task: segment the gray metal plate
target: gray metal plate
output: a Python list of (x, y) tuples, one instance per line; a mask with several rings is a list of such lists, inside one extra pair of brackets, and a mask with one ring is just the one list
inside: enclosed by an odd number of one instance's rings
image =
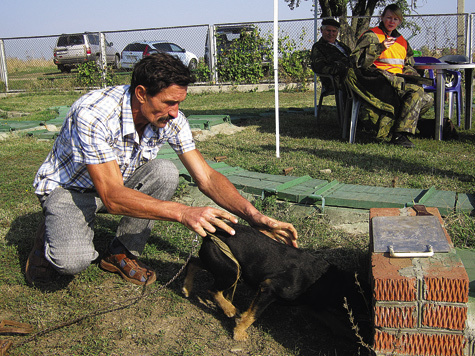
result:
[(373, 237), (373, 246), (374, 252), (389, 252), (389, 246), (393, 246), (395, 252), (427, 252), (428, 245), (432, 246), (434, 252), (450, 252), (450, 247), (439, 220), (436, 216), (394, 216), (390, 217), (375, 217), (372, 219)]

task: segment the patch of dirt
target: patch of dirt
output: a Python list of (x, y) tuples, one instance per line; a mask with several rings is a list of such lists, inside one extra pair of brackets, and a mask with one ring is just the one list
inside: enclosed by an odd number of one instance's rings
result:
[(209, 138), (219, 134), (230, 135), (245, 129), (245, 127), (241, 127), (234, 125), (230, 123), (225, 123), (213, 126), (209, 130), (193, 129), (192, 132), (193, 136), (196, 141), (204, 141)]

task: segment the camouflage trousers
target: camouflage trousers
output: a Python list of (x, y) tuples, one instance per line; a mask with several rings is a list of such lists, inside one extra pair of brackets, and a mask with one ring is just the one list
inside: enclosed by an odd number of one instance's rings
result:
[(417, 85), (410, 84), (406, 84), (405, 88), (397, 90), (399, 97), (401, 98), (400, 105), (395, 111), (394, 115), (385, 111), (380, 110), (371, 105), (363, 104), (360, 113), (360, 119), (367, 123), (371, 122), (376, 129), (378, 138), (382, 138), (386, 137), (392, 132), (405, 132), (415, 134), (416, 132), (418, 119), (432, 107), (434, 99), (430, 94), (424, 92), (423, 88)]

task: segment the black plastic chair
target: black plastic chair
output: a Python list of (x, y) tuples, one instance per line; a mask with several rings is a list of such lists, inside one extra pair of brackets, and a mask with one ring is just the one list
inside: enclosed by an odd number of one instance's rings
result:
[(343, 124), (344, 120), (345, 109), (344, 100), (344, 93), (342, 90), (338, 90), (333, 75), (327, 74), (315, 74), (320, 77), (325, 77), (330, 79), (332, 84), (332, 88), (325, 88), (322, 83), (319, 99), (317, 107), (315, 113), (316, 120), (318, 121), (318, 117), (321, 110), (322, 105), (323, 101), (323, 98), (331, 95), (335, 96), (336, 105), (340, 128)]
[(316, 120), (318, 120), (318, 116), (322, 106), (323, 98), (331, 95), (335, 95), (336, 104), (339, 121), (339, 125), (342, 130), (342, 138), (345, 139), (348, 137), (348, 129), (349, 131), (349, 142), (354, 144), (356, 133), (356, 129), (359, 110), (361, 103), (360, 98), (348, 88), (345, 86), (344, 90), (337, 89), (334, 77), (329, 74), (317, 74), (317, 76), (331, 78), (332, 88), (329, 89), (322, 86), (321, 92), (315, 114)]

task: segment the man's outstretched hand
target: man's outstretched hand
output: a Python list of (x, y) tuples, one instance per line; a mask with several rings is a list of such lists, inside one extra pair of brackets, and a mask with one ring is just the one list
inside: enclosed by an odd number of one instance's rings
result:
[(297, 238), (298, 240), (298, 234), (295, 228), (292, 224), (279, 221), (264, 215), (261, 212), (252, 216), (252, 219), (248, 221), (250, 225), (274, 240), (284, 243), (291, 246), (298, 247)]

